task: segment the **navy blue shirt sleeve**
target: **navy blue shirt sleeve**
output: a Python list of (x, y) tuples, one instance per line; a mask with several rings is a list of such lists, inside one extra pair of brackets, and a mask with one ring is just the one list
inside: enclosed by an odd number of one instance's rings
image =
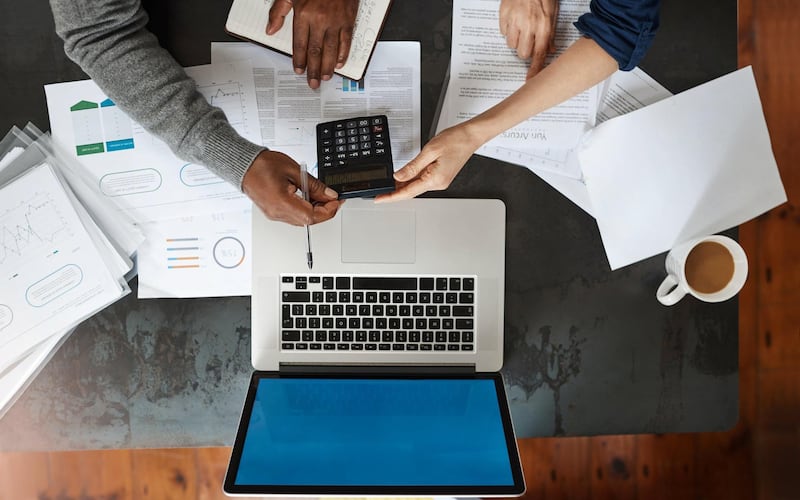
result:
[(659, 24), (659, 14), (660, 0), (592, 0), (590, 4), (590, 12), (582, 15), (574, 25), (584, 35), (592, 39), (616, 60), (621, 70), (629, 71), (636, 67), (651, 45)]

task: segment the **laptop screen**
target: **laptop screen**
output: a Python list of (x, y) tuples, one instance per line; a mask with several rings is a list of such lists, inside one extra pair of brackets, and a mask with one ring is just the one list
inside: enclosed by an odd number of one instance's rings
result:
[(390, 494), (511, 495), (523, 493), (524, 484), (500, 374), (444, 375), (292, 375), (258, 372), (253, 377), (225, 482), (225, 491), (229, 493), (272, 494)]

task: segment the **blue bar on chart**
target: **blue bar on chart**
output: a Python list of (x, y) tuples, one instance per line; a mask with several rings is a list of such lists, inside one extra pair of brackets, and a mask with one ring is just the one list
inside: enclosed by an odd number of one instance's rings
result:
[(357, 81), (344, 77), (342, 79), (342, 90), (345, 92), (365, 92), (365, 87), (364, 80), (362, 79)]
[(104, 99), (100, 104), (106, 143), (106, 148), (108, 152), (135, 148), (134, 144), (132, 126), (130, 118), (121, 111), (111, 99)]

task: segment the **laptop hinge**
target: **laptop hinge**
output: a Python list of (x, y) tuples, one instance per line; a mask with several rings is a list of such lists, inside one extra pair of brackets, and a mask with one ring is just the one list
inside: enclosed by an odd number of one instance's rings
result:
[(280, 364), (279, 371), (283, 373), (329, 373), (340, 374), (344, 373), (385, 374), (475, 374), (475, 365), (400, 365), (384, 364), (376, 365), (372, 364), (356, 365), (333, 365), (303, 364), (299, 363), (287, 364)]

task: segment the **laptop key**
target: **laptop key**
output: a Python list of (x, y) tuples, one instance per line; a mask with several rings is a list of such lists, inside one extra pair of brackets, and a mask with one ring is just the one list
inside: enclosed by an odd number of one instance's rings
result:
[(311, 343), (309, 346), (311, 350), (321, 350), (322, 348), (322, 344), (318, 343)]
[(296, 291), (292, 292), (288, 291), (284, 291), (282, 294), (282, 301), (291, 303), (300, 302), (310, 302), (311, 296), (310, 292)]
[(282, 343), (281, 348), (286, 350), (290, 350), (294, 349), (294, 344), (289, 342), (287, 343)]
[(390, 350), (391, 348), (391, 344), (384, 343), (380, 343), (382, 344), (379, 344), (379, 350), (383, 351)]
[(334, 350), (335, 348), (335, 344), (331, 343), (327, 343), (323, 344), (323, 349), (326, 350)]
[(287, 342), (300, 341), (300, 331), (294, 330), (284, 330), (282, 333), (282, 340)]

